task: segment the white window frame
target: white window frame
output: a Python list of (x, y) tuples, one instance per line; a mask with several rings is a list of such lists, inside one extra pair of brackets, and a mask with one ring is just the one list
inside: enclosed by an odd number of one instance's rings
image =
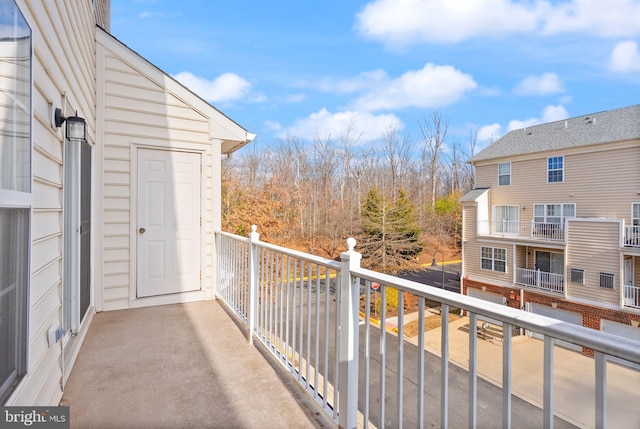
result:
[[(576, 218), (576, 203), (537, 203), (533, 205), (534, 217), (534, 223), (551, 223), (563, 226), (567, 218)], [(560, 213), (551, 213), (551, 209), (556, 207), (559, 206)], [(537, 209), (542, 207), (543, 213), (539, 214)], [(566, 213), (571, 211), (574, 211), (570, 216)], [(553, 221), (558, 218), (559, 222)]]
[[(508, 163), (499, 163), (498, 166), (498, 185), (501, 186), (510, 186), (511, 184), (511, 175), (512, 167), (510, 162)], [(508, 183), (501, 183), (501, 179), (506, 177), (507, 179), (508, 177)], [(503, 167), (509, 171), (506, 172), (502, 171)]]
[[(520, 206), (514, 205), (495, 205), (493, 208), (494, 232), (505, 234), (512, 234), (517, 235), (519, 232), (519, 220)], [(498, 211), (503, 212), (503, 216), (499, 216)], [(511, 219), (514, 214), (515, 219)]]
[[(507, 272), (507, 248), (502, 248), (487, 246), (481, 246), (481, 261), (480, 268), (485, 270), (498, 272), (505, 273)], [(496, 263), (504, 263), (504, 270), (496, 269)], [(496, 254), (498, 250), (504, 253), (504, 259), (499, 259)], [(485, 268), (483, 262), (484, 261), (490, 261), (491, 268)], [(491, 256), (487, 258), (484, 254), (485, 249), (490, 250)]]
[(634, 226), (640, 226), (640, 202), (633, 202), (631, 208), (631, 225)]
[(570, 268), (570, 282), (572, 283), (581, 284), (585, 285), (585, 270), (580, 268)]
[[(8, 378), (0, 381), (0, 404), (4, 404), (18, 385), (23, 376), (27, 373), (29, 365), (28, 359), (29, 351), (29, 323), (31, 263), (31, 229), (33, 214), (33, 128), (33, 94), (33, 34), (18, 5), (14, 2), (14, 10), (18, 13), (28, 29), (29, 35), (29, 64), (28, 79), (29, 99), (26, 104), (17, 99), (13, 100), (16, 108), (25, 110), (29, 119), (28, 130), (28, 152), (29, 172), (22, 177), (28, 180), (28, 189), (19, 191), (10, 189), (0, 189), (0, 208), (11, 210), (27, 209), (26, 225), (22, 225), (23, 219), (19, 220), (16, 226), (19, 243), (17, 243), (18, 249), (14, 247), (8, 250), (18, 254), (18, 272), (16, 276), (16, 307), (13, 315), (17, 333), (15, 340), (15, 354), (8, 359), (15, 362), (15, 367)], [(2, 258), (2, 243), (0, 243), (0, 258)], [(4, 350), (0, 350), (0, 354), (7, 352)], [(2, 355), (0, 359), (6, 359)], [(11, 93), (7, 92), (10, 97)]]
[[(563, 183), (565, 175), (564, 174), (564, 156), (557, 156), (553, 157), (547, 157), (547, 183)], [(555, 159), (560, 159), (562, 164), (561, 168), (551, 168), (551, 164)], [(550, 180), (551, 173), (555, 173), (559, 171), (561, 172), (561, 180)]]
[(600, 272), (599, 275), (599, 284), (600, 288), (614, 290), (616, 289), (616, 276), (614, 273)]

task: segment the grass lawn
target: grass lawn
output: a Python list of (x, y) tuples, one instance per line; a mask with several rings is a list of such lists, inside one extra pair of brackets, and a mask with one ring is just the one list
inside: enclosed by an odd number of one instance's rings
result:
[[(426, 331), (440, 327), (442, 319), (440, 315), (432, 315), (425, 318), (424, 323), (424, 330)], [(418, 335), (418, 320), (412, 321), (404, 325), (404, 335), (410, 337)], [(448, 319), (449, 323), (459, 319), (461, 316), (454, 314), (450, 313)]]

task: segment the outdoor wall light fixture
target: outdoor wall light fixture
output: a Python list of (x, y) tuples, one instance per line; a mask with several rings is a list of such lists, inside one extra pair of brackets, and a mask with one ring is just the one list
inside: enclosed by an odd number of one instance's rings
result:
[(62, 112), (60, 108), (55, 108), (55, 126), (59, 128), (62, 124), (66, 122), (66, 138), (70, 140), (79, 141), (86, 141), (86, 123), (85, 119), (77, 116), (77, 110), (75, 116), (71, 116), (67, 117), (63, 116)]

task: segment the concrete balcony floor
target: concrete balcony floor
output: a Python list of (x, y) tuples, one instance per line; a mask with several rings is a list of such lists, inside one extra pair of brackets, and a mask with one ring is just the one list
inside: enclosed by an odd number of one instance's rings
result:
[(302, 394), (297, 386), (271, 365), (254, 346), (248, 344), (246, 334), (216, 300), (100, 313), (95, 315), (65, 388), (62, 404), (70, 406), (72, 428), (298, 428), (331, 427)]

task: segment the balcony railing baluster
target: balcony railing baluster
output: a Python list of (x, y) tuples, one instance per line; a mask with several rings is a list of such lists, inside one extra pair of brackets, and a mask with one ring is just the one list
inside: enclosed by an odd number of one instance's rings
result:
[[(439, 426), (448, 427), (450, 411), (460, 412), (460, 404), (449, 404), (449, 309), (453, 307), (466, 313), (470, 320), (468, 417), (470, 428), (478, 425), (477, 316), (501, 322), (503, 326), (502, 414), (503, 428), (512, 425), (512, 350), (511, 335), (516, 327), (544, 335), (543, 410), (543, 427), (552, 427), (554, 420), (554, 347), (557, 341), (569, 342), (595, 351), (595, 427), (601, 427), (607, 424), (607, 389), (606, 362), (609, 356), (640, 365), (640, 342), (549, 318), (368, 270), (359, 267), (359, 254), (353, 250), (353, 241), (348, 252), (343, 253), (341, 263), (261, 242), (254, 229), (251, 239), (216, 232), (217, 296), (251, 328), (250, 337), (260, 347), (264, 346), (335, 423), (346, 428), (373, 425), (382, 429), (388, 421), (394, 426), (426, 426), (425, 415), (438, 412), (424, 394), (430, 387), (425, 381), (425, 300), (438, 302), (441, 310), (440, 402)], [(403, 302), (410, 294), (418, 296), (418, 355), (410, 359), (403, 334), (404, 318)], [(564, 278), (551, 273), (518, 269), (517, 278), (527, 286), (562, 292)], [(387, 344), (387, 292), (392, 288), (398, 290), (398, 336)], [(412, 386), (403, 380), (409, 376), (404, 365), (417, 365), (417, 391), (416, 416), (410, 415), (403, 401), (404, 392)], [(372, 283), (380, 284), (380, 329), (373, 329), (371, 321), (371, 287)], [(624, 292), (625, 305), (639, 305), (640, 289), (626, 284)], [(361, 333), (359, 312), (361, 284), (366, 288), (364, 326)], [(387, 368), (386, 354), (396, 346), (398, 368)], [(379, 365), (379, 379), (374, 387), (370, 378), (373, 365)], [(396, 389), (396, 401), (386, 401), (387, 389)], [(379, 335), (379, 353), (372, 352), (374, 335)], [(358, 409), (359, 395), (363, 397), (364, 407)], [(359, 348), (359, 336), (364, 337), (363, 350)], [(362, 362), (364, 377), (360, 377), (358, 367)], [(395, 377), (395, 383), (386, 383), (387, 377)], [(370, 401), (377, 401), (374, 409)], [(439, 421), (435, 415), (430, 421)]]

